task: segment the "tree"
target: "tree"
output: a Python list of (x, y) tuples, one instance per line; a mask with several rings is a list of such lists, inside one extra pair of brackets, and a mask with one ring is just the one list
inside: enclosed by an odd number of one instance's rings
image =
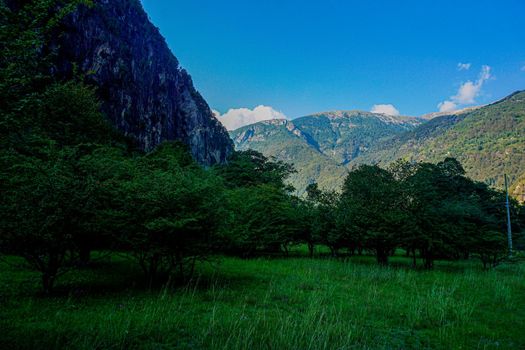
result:
[(363, 240), (364, 247), (374, 252), (378, 262), (382, 265), (388, 265), (388, 258), (399, 244), (401, 235), (408, 217), (407, 213), (404, 208), (404, 203), (400, 186), (390, 172), (377, 166), (363, 165), (349, 174), (345, 181), (341, 198), (341, 224), (349, 230), (350, 234)]
[(410, 249), (414, 255), (414, 266), (416, 261), (415, 251), (419, 251), (424, 261), (425, 268), (432, 268), (435, 259), (439, 258), (454, 259), (465, 259), (474, 254), (486, 261), (489, 256), (493, 261), (495, 256), (501, 255), (503, 234), (496, 235), (495, 232), (505, 232), (504, 224), (505, 220), (502, 194), (490, 188), (485, 184), (475, 182), (467, 178), (461, 164), (451, 157), (437, 164), (423, 163), (398, 163), (391, 169), (401, 183), (405, 193), (406, 203), (411, 219), (403, 238), (403, 245)]
[(304, 229), (304, 223), (300, 222), (301, 215), (298, 211), (302, 204), (290, 194), (294, 189), (284, 183), (286, 179), (294, 170), (292, 165), (270, 159), (258, 152), (249, 150), (241, 152), (235, 152), (230, 158), (227, 164), (214, 167), (214, 172), (223, 179), (227, 189), (227, 205), (229, 214), (223, 231), (227, 241), (227, 252), (246, 257), (250, 257), (258, 253), (275, 253), (283, 250), (287, 253), (288, 245), (297, 241), (299, 236)]
[(47, 293), (51, 292), (58, 275), (64, 272), (73, 265), (71, 252), (74, 248), (74, 236), (79, 225), (77, 212), (84, 194), (81, 180), (74, 175), (75, 149), (68, 148), (60, 149), (52, 146), (46, 149), (42, 149), (40, 158), (20, 155), (15, 152), (3, 153), (0, 161), (4, 169), (0, 174), (2, 186), (2, 198), (0, 204), (0, 232), (0, 252), (22, 256), (32, 268), (41, 272), (43, 289)]
[(250, 150), (246, 151), (240, 151), (234, 152), (225, 165), (217, 165), (215, 168), (216, 173), (224, 179), (228, 188), (248, 187), (262, 185), (270, 185), (290, 192), (294, 189), (284, 183), (287, 177), (295, 171), (293, 166), (283, 162), (270, 159), (256, 151)]
[[(78, 0), (59, 0), (7, 1), (3, 0), (0, 6), (0, 141), (1, 148), (23, 146), (43, 130), (63, 131), (65, 124), (53, 125), (54, 112), (64, 112), (73, 118), (81, 116), (68, 109), (78, 98), (69, 99), (76, 93), (85, 93), (85, 91), (69, 91), (77, 83), (58, 81), (53, 75), (53, 61), (57, 50), (51, 45), (52, 37), (58, 35), (60, 21), (74, 10), (80, 4), (90, 5), (90, 1)], [(95, 123), (93, 119), (76, 118), (76, 122), (86, 120), (85, 124), (91, 128), (101, 124), (102, 119)], [(82, 99), (82, 103), (77, 104), (82, 111), (93, 112), (92, 108)], [(66, 84), (60, 95), (61, 84)], [(49, 101), (48, 98), (55, 99), (54, 103)], [(85, 112), (82, 116), (88, 116)]]
[(121, 201), (117, 206), (120, 211), (120, 232), (117, 238), (121, 248), (130, 253), (138, 262), (150, 283), (156, 282), (161, 275), (174, 276), (182, 280), (191, 277), (195, 263), (206, 258), (215, 251), (219, 242), (218, 229), (222, 219), (221, 206), (223, 202), (222, 181), (196, 164), (185, 147), (177, 143), (165, 143), (148, 155), (129, 160), (128, 166), (130, 174), (118, 183)]
[(244, 257), (251, 257), (258, 253), (275, 253), (287, 249), (287, 245), (293, 241), (298, 229), (295, 215), (296, 211), (288, 194), (272, 185), (264, 184), (261, 185), (234, 189), (227, 192), (227, 204), (230, 214), (229, 219), (225, 227), (225, 235), (228, 239), (228, 252)]
[(316, 244), (322, 244), (329, 247), (333, 256), (336, 256), (340, 248), (346, 247), (347, 240), (343, 230), (338, 225), (337, 210), (339, 203), (339, 197), (335, 192), (331, 191), (326, 192), (319, 189), (317, 184), (313, 183), (306, 188), (307, 196), (307, 202), (311, 206), (310, 232), (311, 234), (307, 242), (310, 251), (310, 255), (313, 255), (313, 249)]
[(31, 267), (41, 272), (45, 291), (50, 292), (58, 275), (77, 263), (80, 255), (86, 261), (93, 242), (100, 242), (98, 214), (103, 206), (102, 199), (106, 190), (87, 163), (82, 161), (87, 157), (96, 158), (96, 150), (110, 147), (124, 140), (109, 125), (100, 111), (100, 106), (93, 89), (83, 84), (80, 77), (65, 81), (58, 80), (53, 74), (53, 63), (57, 49), (52, 45), (52, 38), (60, 34), (60, 22), (80, 4), (90, 5), (90, 1), (76, 0), (34, 0), (30, 1), (2, 1), (0, 8), (0, 163), (0, 187), (3, 195), (0, 201), (0, 247), (2, 253), (16, 254), (25, 258)]

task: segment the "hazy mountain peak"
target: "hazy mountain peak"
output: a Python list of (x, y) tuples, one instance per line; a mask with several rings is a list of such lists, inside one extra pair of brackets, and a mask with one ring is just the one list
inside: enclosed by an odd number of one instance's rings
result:
[(454, 111), (448, 112), (435, 112), (426, 114), (421, 116), (420, 118), (424, 120), (429, 120), (445, 116), (457, 116), (471, 112), (480, 108), (484, 107), (486, 105), (478, 105), (480, 106), (475, 106), (469, 107)]
[(394, 116), (381, 113), (376, 113), (360, 110), (340, 110), (338, 111), (332, 111), (322, 112), (307, 116), (307, 117), (320, 118), (327, 118), (331, 120), (347, 119), (358, 118), (374, 118), (379, 120), (385, 123), (393, 124), (397, 124), (412, 123), (419, 124), (420, 122), (417, 118), (413, 117), (403, 116)]
[[(267, 120), (259, 122), (262, 124), (269, 125), (273, 125), (277, 126), (291, 124), (291, 121), (290, 121), (286, 119), (274, 119), (270, 120)], [(256, 124), (252, 124), (247, 126), (248, 127)]]

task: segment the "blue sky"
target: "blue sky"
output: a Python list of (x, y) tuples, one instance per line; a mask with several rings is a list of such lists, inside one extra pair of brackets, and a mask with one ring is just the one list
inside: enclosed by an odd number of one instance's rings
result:
[(190, 72), (197, 88), (212, 107), (222, 113), (233, 108), (253, 108), (260, 105), (270, 106), (291, 118), (327, 110), (354, 109), (371, 110), (374, 105), (391, 103), (402, 115), (418, 115), (443, 109), (460, 108), (467, 105), (487, 103), (503, 97), (516, 90), (525, 89), (525, 0), (460, 1), (436, 0), (380, 1), (325, 0), (319, 1), (279, 0), (185, 0), (141, 0), (154, 24), (158, 27), (184, 68)]

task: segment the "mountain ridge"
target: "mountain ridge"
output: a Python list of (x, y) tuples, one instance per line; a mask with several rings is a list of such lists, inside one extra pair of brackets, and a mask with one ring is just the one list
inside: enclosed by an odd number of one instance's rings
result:
[[(370, 146), (374, 139), (389, 137), (391, 133), (397, 133), (414, 127), (420, 123), (418, 119), (413, 117), (394, 117), (362, 111), (338, 111), (321, 113), (289, 120), (280, 119), (264, 121), (242, 127), (230, 133), (237, 150), (254, 149), (264, 154), (292, 164), (296, 167), (298, 173), (291, 175), (290, 182), (296, 187), (299, 194), (303, 194), (307, 185), (316, 182), (324, 189), (337, 190), (348, 172), (347, 164)], [(333, 147), (333, 144), (344, 145), (344, 147)]]
[[(362, 111), (337, 111), (317, 113), (292, 120), (265, 121), (234, 130), (230, 134), (237, 149), (256, 149), (264, 154), (297, 165), (300, 176), (292, 177), (289, 181), (298, 188), (298, 193), (302, 193), (309, 183), (322, 181), (325, 189), (337, 190), (342, 183), (342, 179), (348, 171), (362, 164), (378, 164), (383, 167), (399, 159), (436, 162), (450, 156), (458, 158), (464, 165), (468, 175), (501, 189), (503, 172), (509, 173), (514, 188), (521, 188), (525, 171), (525, 156), (523, 152), (525, 141), (525, 91), (516, 91), (508, 96), (485, 106), (478, 106), (448, 113), (441, 113), (430, 118), (400, 116), (396, 117)], [(327, 178), (321, 180), (320, 173), (307, 173), (315, 164), (325, 166), (329, 162), (334, 174), (324, 174)], [(277, 124), (286, 125), (297, 134), (294, 142), (281, 131), (271, 130)], [(306, 149), (317, 154), (310, 159), (305, 155), (294, 154), (293, 150)]]

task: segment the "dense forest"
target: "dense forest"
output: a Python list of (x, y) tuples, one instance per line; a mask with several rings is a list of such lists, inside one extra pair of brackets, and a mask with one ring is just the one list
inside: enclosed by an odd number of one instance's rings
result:
[[(470, 180), (459, 162), (449, 157), (436, 164), (398, 161), (387, 169), (363, 165), (348, 174), (341, 192), (323, 192), (315, 183), (308, 186), (306, 198), (297, 198), (285, 180), (295, 171), (292, 166), (266, 157), (255, 151), (236, 152), (223, 164), (205, 168), (196, 163), (184, 145), (177, 143), (166, 143), (147, 153), (136, 148), (133, 140), (125, 137), (107, 123), (93, 88), (85, 84), (80, 74), (65, 81), (53, 75), (53, 51), (46, 44), (62, 19), (79, 1), (71, 1), (58, 12), (42, 10), (53, 2), (37, 2), (13, 13), (2, 6), (0, 86), (1, 125), (0, 180), (2, 195), (0, 206), (0, 249), (3, 254), (22, 256), (28, 265), (41, 273), (43, 289), (49, 293), (58, 277), (65, 272), (88, 264), (93, 251), (123, 253), (134, 259), (152, 285), (170, 276), (184, 281), (191, 276), (196, 262), (222, 255), (232, 255), (249, 258), (265, 254), (285, 254), (294, 245), (307, 245), (313, 256), (315, 246), (322, 245), (329, 248), (333, 256), (373, 253), (380, 265), (387, 265), (390, 256), (401, 247), (416, 265), (420, 257), (425, 268), (432, 268), (434, 260), (479, 258), (485, 267), (495, 266), (507, 257), (505, 194), (484, 184)], [(525, 210), (512, 200), (511, 213), (516, 242), (520, 248)]]

